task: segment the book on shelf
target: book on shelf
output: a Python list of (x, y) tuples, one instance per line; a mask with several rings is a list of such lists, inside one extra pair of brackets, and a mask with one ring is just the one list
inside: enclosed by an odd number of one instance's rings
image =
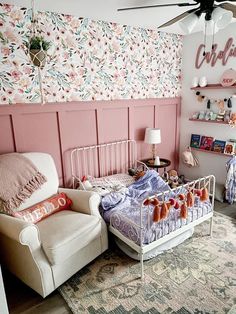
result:
[(200, 146), (201, 139), (201, 135), (195, 134), (191, 134), (191, 136), (190, 147), (199, 148)]
[(214, 139), (213, 137), (207, 136), (202, 136), (201, 138), (200, 149), (207, 150), (211, 150), (213, 145)]
[(227, 141), (225, 145), (224, 154), (233, 155), (235, 152), (235, 145), (236, 143)]
[(221, 153), (225, 153), (224, 152), (226, 141), (218, 140), (216, 140), (213, 142), (212, 151)]

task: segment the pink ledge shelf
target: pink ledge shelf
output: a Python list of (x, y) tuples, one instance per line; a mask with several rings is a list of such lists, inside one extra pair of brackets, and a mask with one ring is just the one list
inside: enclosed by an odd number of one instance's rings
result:
[(196, 122), (194, 121), (200, 122), (215, 123), (220, 124), (224, 124), (228, 125), (230, 123), (223, 121), (209, 120), (199, 119), (189, 118), (189, 121), (193, 121)]
[(230, 157), (233, 155), (227, 154), (226, 154), (218, 152), (207, 150), (202, 149), (198, 148), (191, 147), (191, 150), (193, 150), (207, 153), (214, 154), (226, 157)]
[(223, 86), (220, 84), (210, 84), (204, 87), (199, 87), (201, 86), (195, 87), (191, 87), (191, 90), (197, 90), (212, 89), (234, 89), (236, 88), (236, 84), (235, 84), (231, 86)]

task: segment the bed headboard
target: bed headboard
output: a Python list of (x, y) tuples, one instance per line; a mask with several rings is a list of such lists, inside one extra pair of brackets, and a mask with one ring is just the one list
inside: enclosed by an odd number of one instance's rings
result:
[(90, 175), (96, 177), (101, 177), (111, 175), (117, 173), (127, 173), (128, 169), (136, 166), (137, 159), (137, 155), (136, 140), (124, 140), (122, 141), (114, 142), (90, 146), (82, 147), (78, 147), (72, 150), (71, 155), (71, 162), (72, 180), (73, 188), (75, 188), (76, 183), (83, 178), (81, 177)]

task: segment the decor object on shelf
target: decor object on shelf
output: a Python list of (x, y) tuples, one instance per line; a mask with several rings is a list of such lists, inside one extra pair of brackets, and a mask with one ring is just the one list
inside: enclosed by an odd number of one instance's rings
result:
[(198, 148), (200, 147), (201, 139), (201, 135), (197, 134), (191, 134), (191, 138), (190, 145), (192, 147)]
[(230, 121), (231, 111), (232, 110), (227, 110), (225, 111), (224, 120), (225, 122), (229, 122)]
[(229, 124), (232, 128), (236, 126), (236, 113), (232, 113), (229, 121)]
[(205, 111), (200, 111), (199, 114), (198, 119), (201, 120), (205, 119)]
[(225, 124), (229, 123), (230, 125), (235, 126), (236, 120), (236, 113), (232, 113), (232, 112), (229, 108), (229, 110), (220, 109), (218, 113), (214, 113), (214, 112), (209, 110), (203, 111), (203, 110), (199, 112), (194, 112), (192, 116), (189, 120), (192, 121), (196, 121), (217, 122)]
[(216, 121), (224, 121), (225, 111), (226, 110), (219, 110), (218, 115), (217, 113)]
[(42, 36), (34, 36), (30, 38), (29, 43), (29, 53), (32, 61), (35, 66), (42, 68), (45, 66), (47, 54), (47, 50), (48, 50), (51, 44), (50, 42), (45, 40)]
[(152, 161), (154, 165), (156, 154), (156, 150), (155, 145), (161, 143), (161, 134), (160, 129), (154, 128), (146, 128), (145, 132), (145, 136), (144, 141), (145, 143), (153, 145), (152, 146)]
[(212, 144), (213, 145), (214, 138), (210, 136), (202, 136), (201, 138), (200, 149), (209, 150), (213, 149), (212, 148)]
[(198, 77), (194, 76), (196, 77), (193, 77), (192, 81), (192, 85), (190, 86), (194, 87), (198, 87), (199, 85), (199, 81)]
[(194, 112), (192, 115), (192, 119), (199, 119), (199, 117), (200, 113), (198, 112)]
[(235, 84), (233, 83), (236, 83), (236, 71), (231, 68), (231, 69), (226, 70), (222, 75), (220, 80), (220, 84), (225, 87), (227, 86), (231, 86)]
[(207, 78), (204, 76), (200, 78), (199, 83), (200, 87), (205, 87), (207, 84)]
[(220, 153), (224, 153), (225, 146), (226, 142), (221, 140), (215, 140), (213, 143), (212, 151)]
[(233, 155), (234, 153), (235, 148), (235, 144), (236, 143), (232, 142), (227, 141), (225, 145), (224, 154)]
[(228, 108), (232, 108), (232, 100), (231, 100), (233, 96), (227, 97), (229, 98), (220, 99), (216, 99), (208, 98), (207, 96), (203, 95), (202, 95), (200, 91), (196, 91), (197, 100), (200, 102), (205, 102), (207, 107), (207, 109), (209, 109), (211, 108), (211, 104), (216, 103), (217, 103), (220, 110), (221, 111), (223, 111), (225, 106), (225, 104)]

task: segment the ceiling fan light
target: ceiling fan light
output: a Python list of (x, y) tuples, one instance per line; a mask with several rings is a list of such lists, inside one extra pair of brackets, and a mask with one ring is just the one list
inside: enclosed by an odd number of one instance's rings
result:
[(231, 21), (233, 16), (233, 13), (231, 11), (223, 9), (219, 7), (218, 7), (214, 9), (212, 13), (212, 18), (215, 23), (216, 27), (220, 29), (222, 29), (226, 27)]
[(181, 28), (186, 34), (190, 34), (193, 30), (197, 23), (199, 18), (198, 17), (195, 13), (192, 13), (190, 14), (180, 21), (179, 24)]

